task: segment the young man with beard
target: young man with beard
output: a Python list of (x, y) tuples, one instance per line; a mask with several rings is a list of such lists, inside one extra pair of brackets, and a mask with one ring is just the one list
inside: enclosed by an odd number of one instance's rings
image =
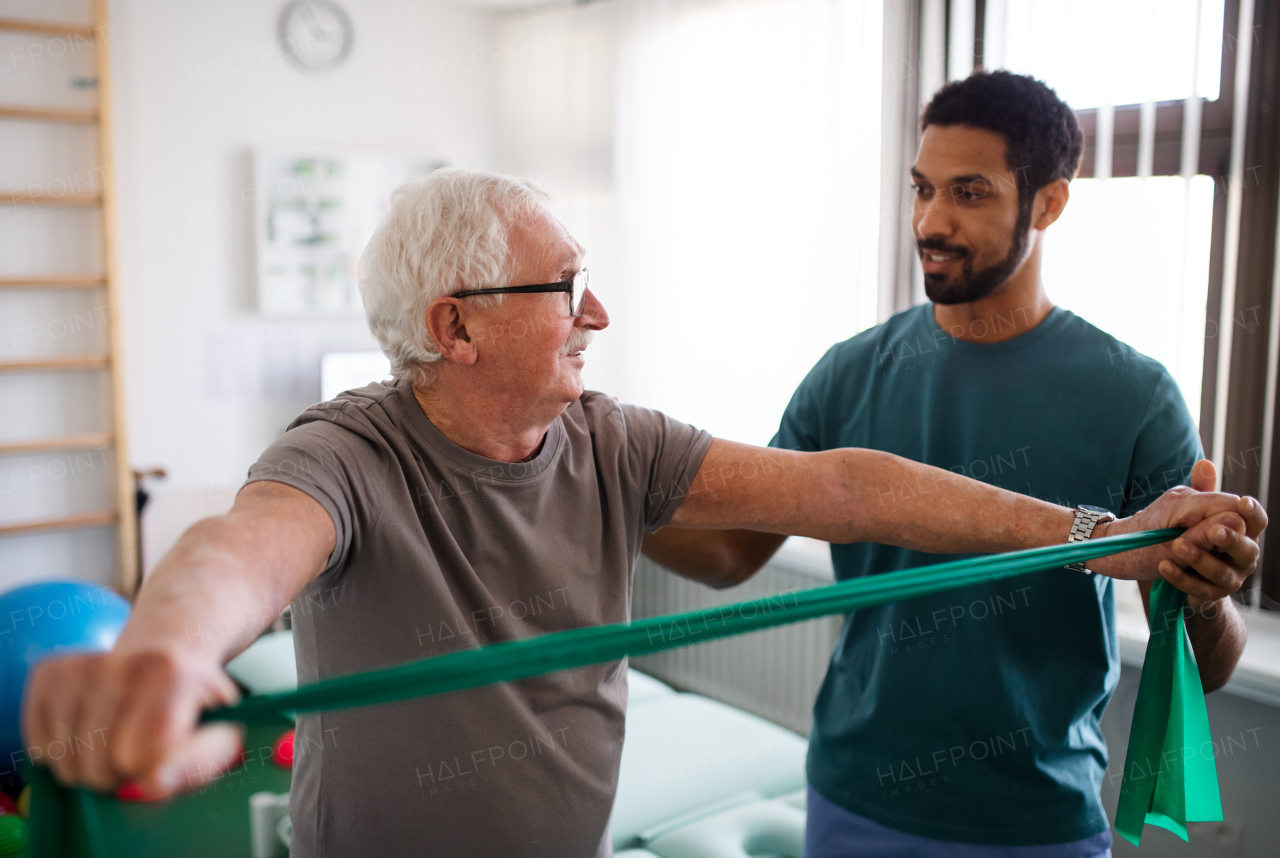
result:
[[(1163, 367), (1051, 302), (1040, 279), (1045, 232), (1063, 212), (1082, 153), (1084, 139), (1071, 109), (1040, 81), (1004, 72), (978, 74), (939, 90), (922, 115), (922, 140), (911, 174), (916, 194), (913, 225), (930, 301), (831, 348), (795, 392), (772, 445), (807, 452), (847, 446), (876, 448), (1075, 508), (1079, 532), (1101, 536), (1111, 517), (1133, 514), (1175, 484), (1212, 489), (1216, 474), (1201, 457), (1197, 431), (1176, 385)], [(1007, 856), (1046, 858), (1109, 855), (1112, 841), (1098, 792), (1109, 758), (1099, 723), (1120, 672), (1112, 581), (1106, 577), (1063, 569), (858, 611), (847, 617), (817, 701), (810, 750), (807, 856)], [(1183, 590), (1196, 613), (1187, 622), (1206, 692), (1223, 686), (1242, 652), (1246, 630), (1228, 595), (1232, 587), (1162, 560), (1158, 573)], [(713, 569), (726, 585), (752, 575), (780, 545), (783, 537), (746, 531), (665, 531), (646, 540), (645, 554), (674, 570)], [(951, 559), (878, 543), (832, 544), (835, 575), (841, 580)], [(928, 494), (937, 486), (904, 483), (880, 487), (880, 503), (888, 508)]]

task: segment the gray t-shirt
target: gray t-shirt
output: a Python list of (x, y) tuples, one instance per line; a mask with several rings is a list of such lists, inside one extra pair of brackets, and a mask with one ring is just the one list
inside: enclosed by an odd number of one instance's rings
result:
[[(326, 569), (293, 603), (294, 641), (300, 683), (565, 629), (630, 621), (632, 575), (643, 534), (669, 522), (710, 445), (710, 435), (662, 415), (588, 391), (553, 422), (537, 455), (527, 463), (500, 463), (466, 451), (449, 440), (425, 417), (406, 382), (351, 391), (305, 411), (250, 469), (248, 481), (275, 480), (304, 491), (330, 512), (338, 539)], [(291, 806), (294, 858), (432, 855), (609, 856), (608, 825), (623, 744), (626, 697), (625, 660), (525, 680), (375, 707), (306, 714), (298, 718)]]

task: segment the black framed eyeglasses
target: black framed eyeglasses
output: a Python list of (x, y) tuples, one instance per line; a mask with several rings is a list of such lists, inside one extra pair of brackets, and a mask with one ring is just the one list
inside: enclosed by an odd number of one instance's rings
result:
[(502, 294), (519, 294), (565, 292), (569, 298), (570, 316), (580, 317), (585, 307), (585, 298), (589, 285), (589, 269), (584, 268), (568, 280), (554, 283), (467, 290), (455, 293), (453, 297), (467, 297), (479, 295)]

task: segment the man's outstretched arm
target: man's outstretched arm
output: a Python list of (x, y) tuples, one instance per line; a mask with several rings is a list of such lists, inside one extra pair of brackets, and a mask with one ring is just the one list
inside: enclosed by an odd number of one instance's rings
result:
[(28, 748), (41, 748), (73, 736), (101, 736), (106, 743), (78, 753), (45, 758), (61, 782), (108, 790), (124, 782), (137, 783), (136, 797), (156, 798), (200, 786), (229, 769), (241, 753), (238, 728), (224, 723), (196, 728), (200, 711), (235, 701), (238, 691), (221, 666), (251, 643), (323, 569), (337, 538), (331, 518), (321, 505), (301, 491), (276, 482), (254, 482), (241, 490), (230, 513), (202, 520), (188, 529), (143, 585), (127, 624), (112, 652), (74, 655), (43, 661), (32, 673), (24, 702), (23, 733)]
[[(878, 451), (848, 448), (808, 453), (754, 447), (715, 439), (669, 527), (805, 535), (836, 543), (876, 542), (936, 553), (994, 553), (1064, 543), (1074, 518), (1072, 510)], [(1090, 561), (1089, 568), (1118, 578), (1145, 579), (1163, 575), (1181, 589), (1200, 598), (1220, 598), (1236, 590), (1258, 561), (1256, 537), (1266, 525), (1266, 515), (1253, 499), (1180, 487), (1171, 490), (1136, 516), (1099, 526), (1097, 537), (1164, 527), (1188, 527), (1188, 533), (1172, 543)], [(743, 549), (746, 537), (725, 536), (710, 555), (725, 561), (727, 571), (743, 573), (762, 552)], [(671, 566), (682, 563), (678, 543), (658, 537), (649, 547), (650, 556)], [(1173, 552), (1186, 544), (1197, 556), (1189, 562)], [(1211, 537), (1218, 523), (1226, 524), (1222, 538)]]

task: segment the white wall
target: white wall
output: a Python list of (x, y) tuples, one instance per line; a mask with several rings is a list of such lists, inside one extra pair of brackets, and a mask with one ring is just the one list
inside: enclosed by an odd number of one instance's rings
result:
[[(276, 26), (285, 1), (227, 0), (217, 3), (165, 0), (111, 0), (110, 5), (119, 233), (118, 243), (130, 457), (135, 466), (163, 466), (170, 476), (154, 486), (159, 500), (178, 498), (193, 514), (224, 502), (264, 447), (319, 394), (319, 356), (323, 351), (375, 348), (362, 318), (263, 321), (255, 308), (251, 151), (258, 146), (326, 152), (395, 152), (440, 157), (457, 166), (492, 169), (496, 104), (488, 58), (496, 12), (435, 0), (339, 0), (352, 18), (355, 45), (344, 63), (333, 71), (308, 73), (296, 68), (281, 52)], [(109, 547), (87, 534), (40, 534), (0, 544), (0, 590), (27, 578), (74, 575), (110, 580)], [(0, 0), (0, 14), (88, 21), (83, 0), (50, 3)], [(36, 80), (24, 66), (0, 77), (4, 97), (18, 93), (20, 80)], [(23, 140), (22, 151), (39, 153), (54, 144)], [(60, 103), (84, 101), (85, 93), (67, 92)], [(29, 391), (28, 405), (56, 394)], [(63, 90), (69, 74), (58, 73), (51, 80)], [(70, 308), (44, 308), (50, 318)], [(34, 166), (42, 175), (52, 169), (41, 161)], [(20, 227), (35, 229), (30, 217)]]
[(121, 0), (112, 4), (120, 198), (120, 254), (132, 461), (166, 466), (174, 485), (241, 481), (247, 467), (297, 413), (319, 397), (319, 353), (324, 350), (374, 347), (362, 319), (265, 322), (255, 314), (251, 150), (259, 146), (328, 151), (411, 151), (440, 156), (459, 166), (485, 167), (490, 163), (494, 103), (489, 82), (482, 74), (442, 80), (430, 73), (436, 63), (490, 43), (491, 15), (442, 3), (369, 0), (345, 3), (355, 30), (354, 48), (343, 65), (329, 72), (306, 73), (281, 55), (275, 30), (281, 3), (241, 0), (212, 4), (143, 0)]

